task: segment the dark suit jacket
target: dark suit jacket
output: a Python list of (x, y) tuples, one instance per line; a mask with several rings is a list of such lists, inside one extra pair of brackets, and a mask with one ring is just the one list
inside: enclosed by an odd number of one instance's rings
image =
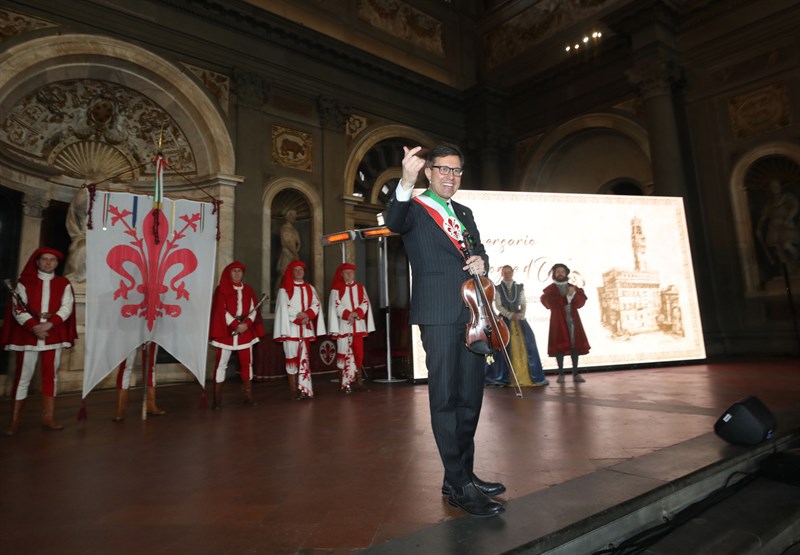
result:
[[(421, 205), (417, 201), (398, 202), (393, 194), (384, 213), (384, 222), (390, 230), (401, 234), (412, 269), (412, 285), (410, 323), (427, 325), (466, 324), (470, 319), (470, 313), (461, 296), (461, 284), (471, 276), (461, 269), (465, 264), (463, 255), (454, 247), (452, 242)], [(475, 240), (471, 252), (482, 257), (488, 270), (488, 259), (471, 210), (465, 206), (451, 200), (453, 210)]]

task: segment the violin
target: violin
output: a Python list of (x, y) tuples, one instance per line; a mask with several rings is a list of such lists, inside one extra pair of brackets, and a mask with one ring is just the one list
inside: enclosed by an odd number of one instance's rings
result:
[[(464, 282), (461, 288), (462, 299), (470, 310), (471, 317), (466, 329), (465, 342), (468, 349), (477, 354), (491, 356), (500, 350), (515, 382), (516, 396), (522, 397), (522, 391), (515, 373), (506, 347), (509, 341), (510, 335), (508, 327), (504, 320), (495, 314), (493, 306), (495, 291), (494, 285), (488, 278), (472, 274), (471, 279)], [(466, 261), (472, 256), (471, 247), (472, 238), (467, 231), (462, 231), (461, 250)]]

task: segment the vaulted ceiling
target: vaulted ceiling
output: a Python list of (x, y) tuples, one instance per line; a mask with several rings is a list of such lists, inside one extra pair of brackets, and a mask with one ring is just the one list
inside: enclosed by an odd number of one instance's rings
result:
[(321, 0), (243, 0), (254, 8), (272, 13), (369, 53), (382, 59), (463, 91), (479, 82), (502, 88), (512, 88), (537, 76), (586, 59), (599, 57), (631, 42), (630, 33), (635, 30), (639, 17), (659, 17), (669, 26), (677, 27), (691, 24), (693, 14), (705, 11), (706, 15), (697, 21), (708, 20), (708, 12), (719, 11), (743, 1), (720, 2), (713, 0), (347, 0), (336, 2)]

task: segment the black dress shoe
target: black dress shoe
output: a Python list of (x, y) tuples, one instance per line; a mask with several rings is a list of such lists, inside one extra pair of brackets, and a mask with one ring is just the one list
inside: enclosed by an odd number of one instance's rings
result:
[[(486, 482), (473, 475), (473, 482), (479, 490), (489, 497), (493, 497), (501, 494), (506, 491), (506, 487), (501, 483)], [(442, 490), (442, 495), (450, 495), (451, 487), (446, 478), (443, 481)]]
[(471, 482), (463, 487), (451, 487), (448, 502), (449, 506), (457, 507), (474, 516), (489, 517), (496, 516), (504, 512), (505, 509), (503, 505), (494, 501), (479, 490), (474, 483)]

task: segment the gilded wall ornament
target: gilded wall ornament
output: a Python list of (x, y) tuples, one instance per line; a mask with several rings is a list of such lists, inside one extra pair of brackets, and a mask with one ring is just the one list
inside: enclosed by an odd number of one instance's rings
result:
[(352, 114), (348, 117), (346, 131), (348, 140), (352, 140), (362, 132), (366, 128), (368, 123), (367, 118)]
[(766, 87), (744, 94), (733, 97), (729, 101), (729, 112), (732, 130), (734, 138), (743, 138), (790, 126), (792, 121), (790, 110), (788, 87), (786, 83), (775, 83)]
[(277, 125), (272, 125), (272, 162), (278, 165), (309, 172), (312, 170), (313, 154), (313, 147), (312, 138), (310, 134)]

